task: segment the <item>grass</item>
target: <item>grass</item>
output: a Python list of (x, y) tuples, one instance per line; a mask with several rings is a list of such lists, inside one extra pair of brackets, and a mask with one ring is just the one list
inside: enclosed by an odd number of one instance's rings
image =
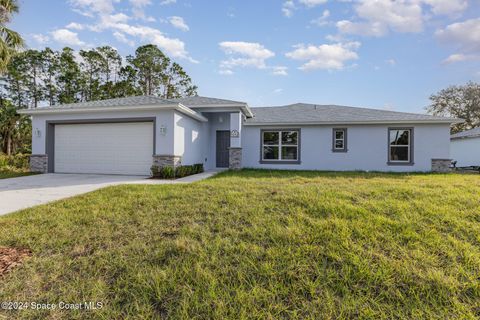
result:
[(44, 205), (0, 218), (0, 245), (32, 248), (33, 258), (0, 281), (0, 301), (21, 301), (46, 303), (94, 301), (103, 303), (103, 308), (95, 310), (30, 310), (0, 312), (8, 318), (33, 319), (43, 318), (108, 319), (194, 318), (198, 319), (283, 318), (336, 319), (448, 318), (471, 319), (480, 317), (480, 179), (473, 175), (288, 172), (244, 170), (238, 173), (227, 172), (202, 182), (187, 185), (137, 186), (116, 186), (48, 205)]
[(24, 176), (36, 174), (31, 172), (20, 171), (4, 170), (0, 169), (0, 179), (6, 179), (11, 178)]

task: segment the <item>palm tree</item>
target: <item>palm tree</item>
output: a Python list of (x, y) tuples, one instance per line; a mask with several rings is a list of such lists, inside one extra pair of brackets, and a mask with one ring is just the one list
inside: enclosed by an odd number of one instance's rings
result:
[(18, 7), (17, 0), (0, 0), (0, 73), (4, 73), (6, 69), (11, 57), (16, 50), (22, 47), (24, 43), (22, 38), (21, 38), (20, 34), (6, 27), (6, 25), (10, 20), (12, 14), (18, 12)]

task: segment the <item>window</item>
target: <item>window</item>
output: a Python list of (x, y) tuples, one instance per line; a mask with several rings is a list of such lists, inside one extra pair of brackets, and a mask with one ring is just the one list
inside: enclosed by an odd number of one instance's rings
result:
[(413, 129), (409, 128), (390, 128), (389, 131), (389, 142), (388, 159), (390, 164), (413, 164), (413, 156), (412, 137)]
[(261, 137), (262, 143), (261, 152), (261, 162), (283, 162), (298, 163), (299, 159), (299, 130), (286, 129), (284, 130), (261, 130)]
[(347, 129), (345, 128), (335, 128), (333, 129), (332, 150), (334, 152), (347, 152)]

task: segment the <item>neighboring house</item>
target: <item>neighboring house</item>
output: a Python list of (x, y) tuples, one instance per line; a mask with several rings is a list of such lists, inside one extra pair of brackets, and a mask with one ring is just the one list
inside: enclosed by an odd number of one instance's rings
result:
[(451, 144), (450, 142), (451, 156), (453, 161), (457, 161), (457, 167), (476, 166), (480, 166), (480, 127), (451, 135)]
[(330, 105), (296, 104), (278, 107), (250, 108), (246, 103), (213, 98), (200, 97), (166, 100), (150, 96), (140, 96), (23, 110), (19, 113), (32, 115), (32, 148), (31, 167), (34, 172), (85, 173), (148, 175), (152, 164), (163, 166), (172, 166), (203, 163), (206, 169), (251, 167), (256, 168), (325, 170), (425, 171), (447, 170), (449, 162), (450, 124), (460, 120), (427, 115)]

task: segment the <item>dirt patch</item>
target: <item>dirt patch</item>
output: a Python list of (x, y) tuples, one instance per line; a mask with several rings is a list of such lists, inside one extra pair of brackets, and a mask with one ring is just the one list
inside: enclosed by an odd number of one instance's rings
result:
[(0, 278), (13, 269), (18, 266), (21, 265), (24, 260), (31, 256), (32, 252), (28, 249), (18, 248), (0, 247)]

